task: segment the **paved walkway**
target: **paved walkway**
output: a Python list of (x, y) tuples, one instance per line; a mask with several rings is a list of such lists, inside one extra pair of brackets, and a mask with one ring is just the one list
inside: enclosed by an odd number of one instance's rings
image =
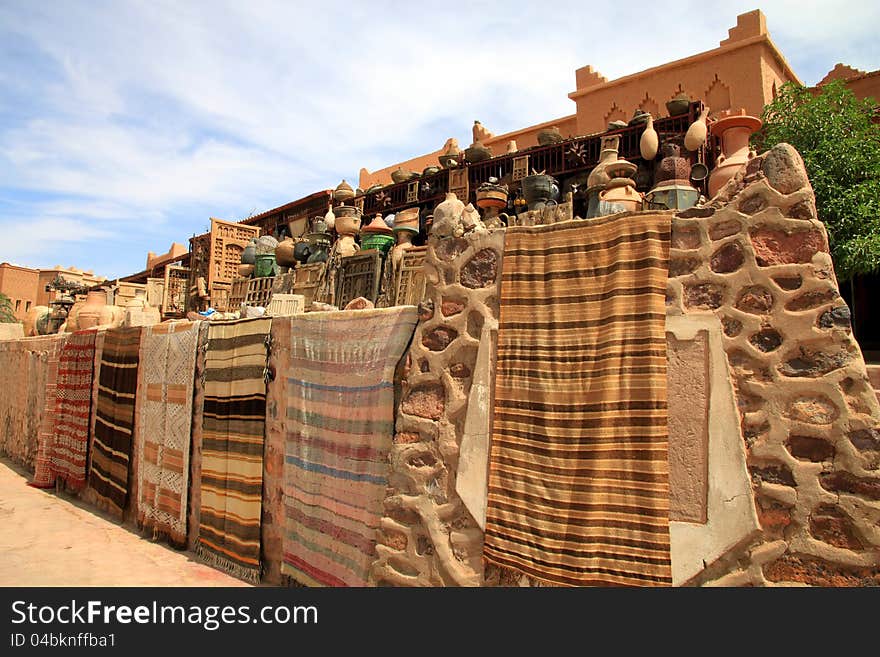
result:
[(5, 459), (0, 459), (0, 586), (249, 586), (243, 582), (193, 560), (191, 553), (176, 551), (165, 545), (144, 539), (77, 500), (27, 486), (26, 472)]

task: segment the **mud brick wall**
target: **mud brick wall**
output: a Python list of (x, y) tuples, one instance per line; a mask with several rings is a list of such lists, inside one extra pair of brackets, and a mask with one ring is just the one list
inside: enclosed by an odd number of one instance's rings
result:
[(850, 328), (850, 312), (839, 294), (824, 227), (817, 219), (814, 196), (799, 154), (784, 144), (752, 160), (706, 207), (685, 211), (674, 218), (667, 302), (669, 314), (713, 313), (722, 321), (724, 345), (734, 384), (756, 508), (762, 531), (757, 541), (704, 571), (701, 582), (728, 585), (763, 585), (788, 582), (821, 585), (880, 584), (880, 471), (880, 409), (867, 377), (864, 361)]
[(466, 239), (429, 240), (426, 262), (426, 300), (420, 308), (420, 318), (407, 359), (407, 366), (391, 455), (392, 469), (377, 548), (378, 557), (371, 574), (371, 581), (379, 585), (426, 586), (479, 586), (482, 582), (482, 532), (455, 492), (459, 448), (462, 439), (468, 398), (483, 325), (498, 320), (498, 286), (504, 231), (468, 235)]

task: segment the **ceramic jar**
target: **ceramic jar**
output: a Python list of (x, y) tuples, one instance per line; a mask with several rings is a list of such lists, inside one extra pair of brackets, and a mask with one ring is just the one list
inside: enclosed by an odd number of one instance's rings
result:
[(558, 202), (559, 194), (558, 182), (551, 176), (544, 174), (537, 174), (524, 177), (521, 182), (522, 192), (530, 211), (543, 209), (547, 202), (551, 201)]
[(107, 306), (106, 291), (100, 290), (98, 291), (88, 291), (86, 300), (80, 307), (75, 317), (77, 330), (89, 329), (101, 324), (102, 322), (104, 311)]
[(447, 222), (454, 223), (459, 220), (465, 208), (465, 204), (457, 198), (456, 194), (452, 192), (447, 192), (444, 200), (435, 207), (433, 214), (433, 224), (436, 225)]
[(354, 198), (355, 193), (351, 186), (343, 179), (333, 192), (333, 200), (339, 203), (343, 203)]
[(255, 265), (241, 264), (238, 268), (238, 273), (241, 278), (249, 278), (254, 274)]
[(706, 121), (708, 116), (709, 111), (709, 107), (704, 107), (699, 116), (689, 127), (684, 138), (684, 145), (687, 150), (692, 151), (696, 151), (705, 143), (707, 135), (707, 125)]
[(379, 250), (383, 255), (386, 255), (395, 241), (391, 230), (384, 221), (381, 214), (377, 214), (371, 223), (361, 229), (361, 246), (362, 250), (375, 249)]
[(255, 261), (254, 278), (258, 278), (275, 276), (277, 272), (275, 253), (268, 253), (256, 254)]
[(759, 118), (745, 114), (745, 110), (741, 110), (741, 114), (726, 116), (712, 124), (711, 131), (713, 135), (720, 137), (722, 153), (716, 159), (715, 167), (709, 176), (708, 187), (709, 198), (714, 197), (729, 180), (754, 156), (749, 147), (749, 137), (762, 126), (762, 122)]
[(480, 142), (474, 142), (470, 147), (466, 148), (464, 153), (466, 161), (469, 163), (476, 163), (492, 158), (492, 152), (490, 148), (486, 147)]
[(399, 270), (405, 251), (413, 247), (413, 240), (417, 232), (408, 227), (395, 226), (394, 233), (396, 239), (396, 243), (391, 251), (391, 256), (392, 267), (395, 272)]
[(659, 141), (658, 134), (655, 129), (653, 123), (653, 118), (649, 113), (645, 130), (640, 137), (639, 148), (641, 157), (647, 161), (652, 161), (656, 156), (658, 151)]
[(667, 181), (674, 180), (679, 180), (687, 182), (689, 180), (691, 167), (689, 159), (681, 156), (681, 150), (678, 144), (671, 142), (666, 142), (662, 147), (660, 153), (662, 158), (655, 168), (654, 177), (654, 185)]
[(394, 224), (394, 230), (396, 233), (399, 229), (411, 231), (417, 234), (420, 230), (419, 221), (419, 208), (417, 207), (403, 209), (396, 214)]
[(296, 244), (292, 238), (288, 237), (279, 243), (275, 250), (275, 257), (277, 265), (284, 267), (294, 267), (296, 263), (296, 260), (294, 256), (294, 251)]
[(252, 238), (250, 242), (243, 250), (241, 257), (241, 264), (248, 264), (252, 265), (255, 264), (256, 246), (257, 238)]
[(665, 103), (669, 116), (672, 117), (683, 115), (688, 112), (691, 103), (689, 96), (684, 92), (680, 92)]
[(298, 246), (300, 257), (305, 256), (304, 264), (310, 264), (326, 262), (329, 258), (329, 254), (331, 247), (331, 236), (327, 233), (322, 233), (310, 233), (308, 236), (308, 241), (305, 248)]
[(438, 157), (438, 161), (443, 168), (448, 168), (452, 166), (452, 162), (461, 163), (462, 157), (462, 153), (456, 139), (454, 137), (447, 140), (441, 153)]
[[(336, 208), (335, 231), (340, 235), (347, 235), (354, 236), (359, 232), (361, 225), (361, 218), (356, 207), (349, 206), (353, 212), (345, 211), (342, 215), (339, 211), (347, 206), (340, 206)], [(316, 232), (323, 232), (321, 231), (313, 231)]]
[(556, 125), (551, 127), (540, 130), (537, 134), (537, 140), (539, 145), (551, 145), (563, 141), (563, 137)]
[(407, 181), (417, 176), (418, 174), (412, 171), (407, 170), (403, 170), (402, 167), (398, 167), (396, 170), (392, 171), (391, 176), (393, 183), (399, 183)]
[(642, 195), (635, 189), (635, 183), (631, 177), (637, 172), (637, 166), (633, 163), (621, 159), (607, 165), (605, 170), (610, 179), (603, 190), (599, 193), (599, 216), (622, 211), (637, 211), (642, 209)]

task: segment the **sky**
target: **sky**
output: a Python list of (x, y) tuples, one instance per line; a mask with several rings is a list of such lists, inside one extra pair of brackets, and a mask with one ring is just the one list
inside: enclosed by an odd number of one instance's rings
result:
[(0, 0), (0, 260), (31, 267), (74, 266), (113, 278), (143, 270), (147, 252), (165, 253), (173, 241), (188, 244), (189, 237), (208, 231), (210, 216), (236, 221), (336, 185), (344, 178), (356, 186), (360, 167), (375, 170), (440, 148), (449, 136), (469, 144), (474, 119), (497, 135), (573, 113), (574, 71), (588, 63), (610, 80), (716, 47), (740, 14), (760, 7), (766, 16), (770, 35), (802, 82), (813, 85), (839, 61), (863, 70), (880, 69), (880, 3), (776, 0), (578, 2), (355, 2), (131, 0)]

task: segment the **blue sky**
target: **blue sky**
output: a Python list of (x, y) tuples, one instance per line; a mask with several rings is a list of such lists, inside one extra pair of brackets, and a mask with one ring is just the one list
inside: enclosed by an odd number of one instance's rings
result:
[(436, 149), (451, 135), (467, 145), (474, 118), (496, 134), (573, 113), (574, 70), (589, 63), (610, 79), (716, 47), (741, 12), (762, 8), (772, 38), (804, 83), (814, 84), (839, 60), (866, 71), (880, 68), (879, 3), (733, 0), (722, 2), (484, 2), (454, 3), (396, 2), (142, 1), (0, 1), (0, 260), (33, 267), (76, 266), (113, 278), (143, 269), (147, 251), (164, 252), (171, 243), (207, 231), (210, 215), (235, 221), (337, 184), (342, 177), (356, 184), (360, 167), (372, 170)]

